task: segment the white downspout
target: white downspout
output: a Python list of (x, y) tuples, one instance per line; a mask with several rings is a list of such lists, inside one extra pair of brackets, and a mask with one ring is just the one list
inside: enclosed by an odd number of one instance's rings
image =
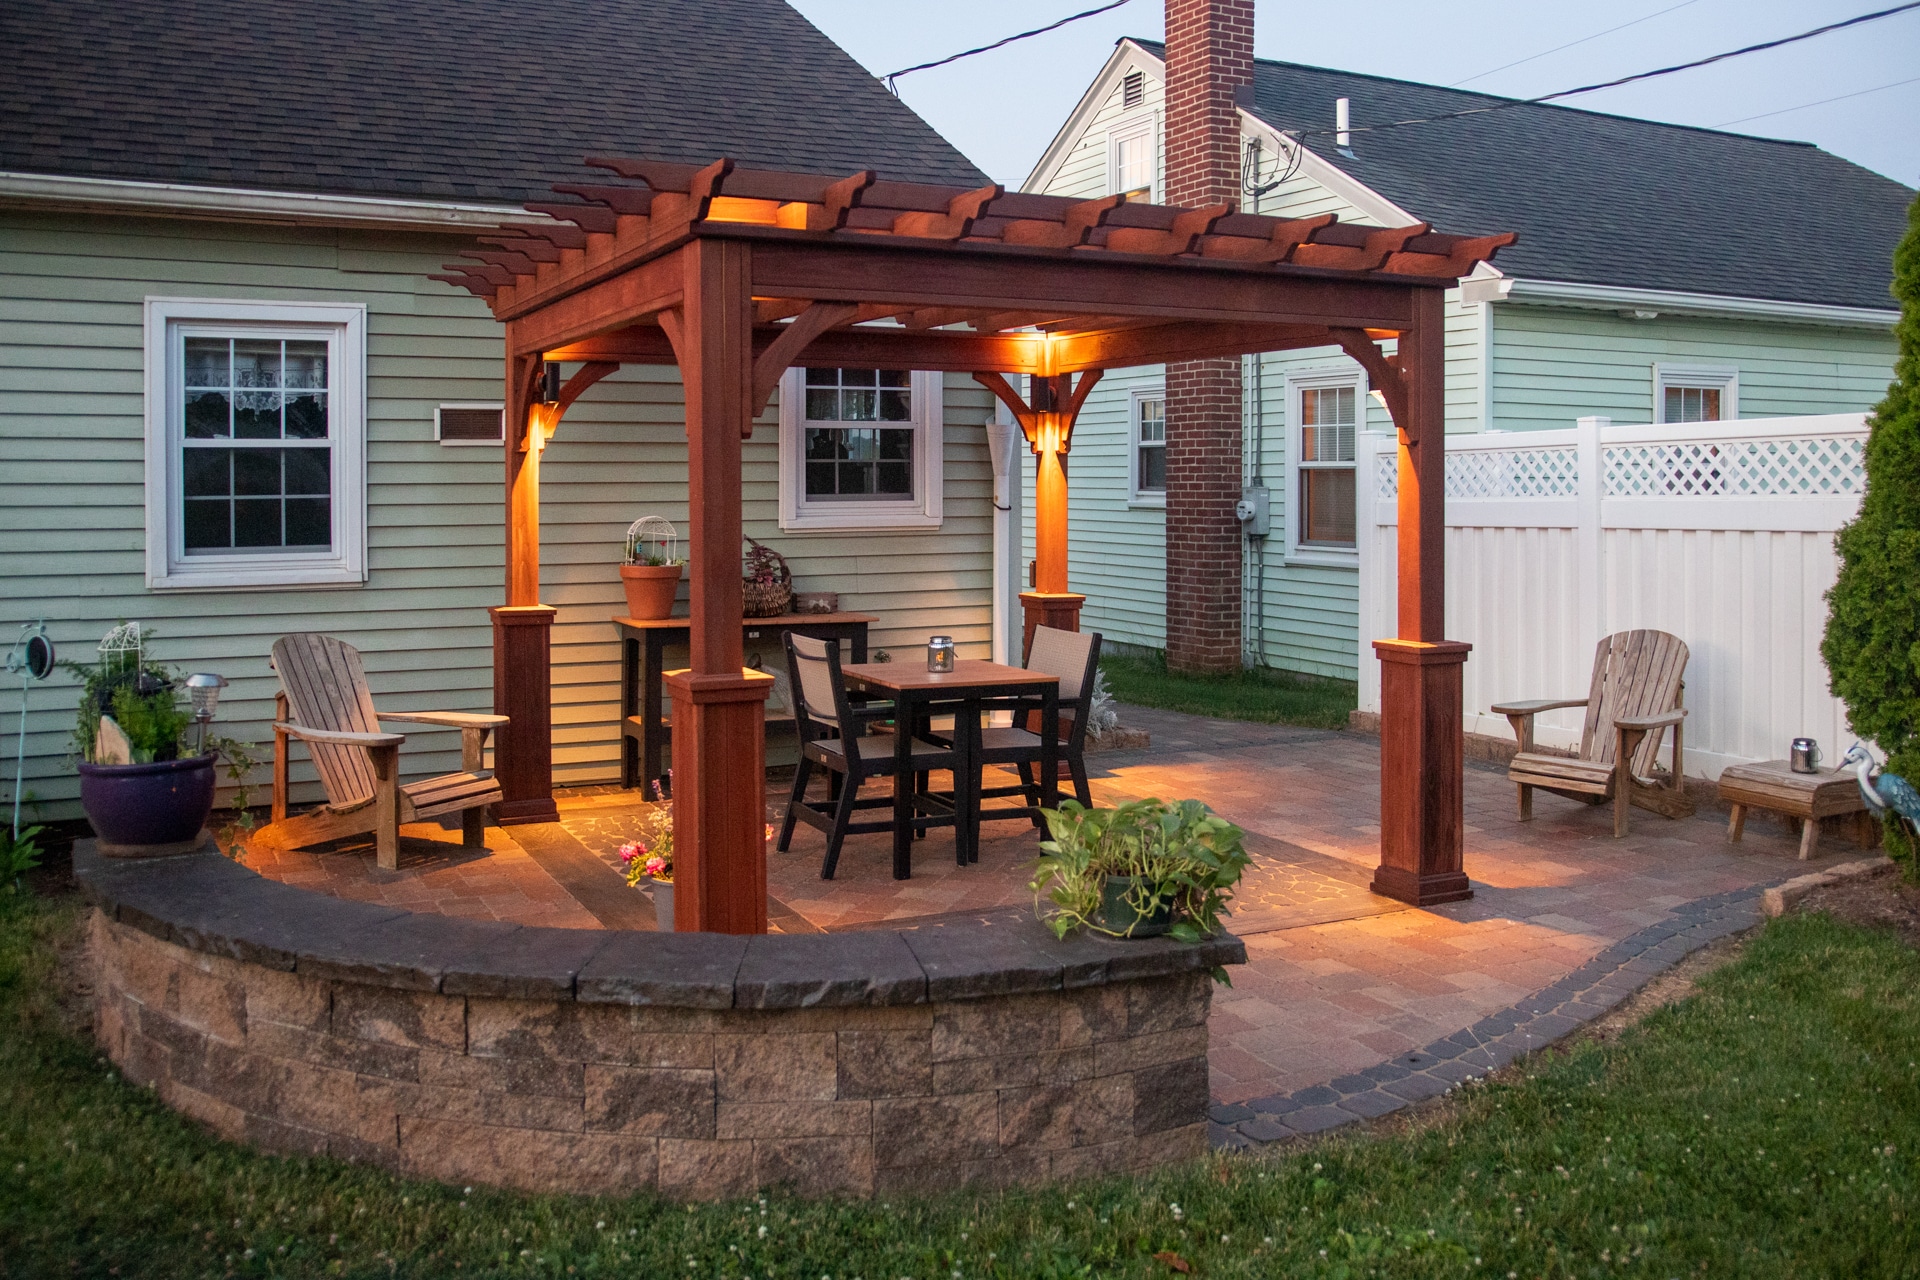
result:
[(1018, 598), (1021, 587), (1021, 523), (1020, 468), (1018, 464), (1019, 431), (1002, 404), (995, 402), (993, 417), (986, 425), (993, 479), (991, 626), (992, 661), (1015, 666), (1019, 654), (1022, 614)]

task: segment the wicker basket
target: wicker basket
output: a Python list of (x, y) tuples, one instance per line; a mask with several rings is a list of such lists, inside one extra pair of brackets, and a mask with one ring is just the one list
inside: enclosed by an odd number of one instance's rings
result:
[(746, 551), (743, 556), (743, 613), (750, 617), (770, 617), (786, 613), (790, 607), (793, 593), (791, 571), (784, 558), (775, 550), (748, 537)]

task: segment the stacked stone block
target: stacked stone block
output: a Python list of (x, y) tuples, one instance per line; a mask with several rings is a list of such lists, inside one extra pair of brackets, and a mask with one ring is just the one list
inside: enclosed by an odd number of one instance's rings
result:
[[(214, 932), (191, 913), (193, 893), (140, 894), (140, 873), (82, 862), (82, 877), (98, 905), (90, 927), (99, 1041), (128, 1076), (222, 1136), (270, 1151), (329, 1155), (444, 1181), (603, 1194), (651, 1188), (678, 1198), (717, 1198), (785, 1184), (808, 1194), (875, 1195), (1134, 1170), (1199, 1154), (1206, 1148), (1208, 965), (1244, 955), (1236, 940), (1221, 939), (1206, 953), (1155, 944), (1097, 944), (1103, 957), (1066, 943), (1047, 983), (1046, 943), (1005, 918), (983, 946), (968, 938), (921, 939), (922, 958), (896, 933), (763, 940), (772, 962), (756, 960), (749, 939), (508, 928), (493, 966), (431, 956), (434, 939), (410, 965), (345, 946), (302, 957), (299, 937), (245, 930), (246, 901), (225, 913), (238, 927)], [(675, 1003), (660, 1003), (646, 961), (652, 949), (717, 948), (725, 985), (682, 985)], [(314, 900), (316, 928), (337, 937), (336, 913), (373, 909), (262, 881), (252, 898), (285, 919), (284, 894)], [(535, 977), (525, 946), (560, 950), (568, 982)], [(438, 917), (388, 917), (385, 933), (414, 921), (431, 933)], [(203, 888), (250, 873), (222, 862)], [(662, 950), (652, 961), (662, 970), (689, 968)], [(1005, 966), (974, 963), (998, 951)]]

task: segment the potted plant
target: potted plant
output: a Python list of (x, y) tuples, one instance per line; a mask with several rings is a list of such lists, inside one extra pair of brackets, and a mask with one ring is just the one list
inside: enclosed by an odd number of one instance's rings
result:
[(1168, 935), (1185, 942), (1199, 942), (1219, 931), (1235, 884), (1248, 864), (1242, 829), (1212, 814), (1203, 803), (1191, 799), (1170, 804), (1151, 797), (1109, 809), (1088, 809), (1070, 798), (1056, 810), (1043, 810), (1050, 831), (1031, 886), (1041, 918), (1061, 937), (1080, 926), (1121, 939)]
[(638, 836), (620, 846), (619, 855), (626, 866), (626, 883), (636, 888), (650, 881), (656, 916), (656, 931), (674, 932), (673, 871), (674, 834), (673, 829), (673, 803), (671, 799), (658, 799), (657, 783), (653, 791), (657, 801), (649, 808)]
[(627, 530), (623, 563), (620, 572), (630, 617), (641, 620), (658, 620), (670, 617), (685, 562), (677, 553), (677, 534), (672, 524), (659, 516), (647, 516), (633, 522)]
[(136, 639), (132, 648), (116, 648), (103, 644), (97, 665), (65, 664), (84, 679), (75, 731), (82, 804), (104, 855), (129, 857), (158, 856), (192, 851), (202, 845), (214, 797), (216, 751), (195, 750), (187, 741), (194, 718), (176, 673), (146, 659)]
[[(650, 882), (656, 913), (656, 932), (674, 932), (674, 845), (673, 800), (660, 798), (658, 784), (654, 783), (651, 789), (654, 800), (644, 819), (641, 835), (619, 846), (619, 855), (626, 867), (626, 881), (635, 888)], [(775, 830), (772, 823), (764, 824), (763, 839), (772, 841)]]

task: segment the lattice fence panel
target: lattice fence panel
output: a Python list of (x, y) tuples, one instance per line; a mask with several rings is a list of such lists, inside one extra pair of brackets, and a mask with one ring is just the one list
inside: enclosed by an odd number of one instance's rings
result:
[[(1445, 462), (1445, 497), (1456, 500), (1572, 498), (1578, 494), (1577, 450), (1569, 446), (1548, 448), (1450, 451)], [(1397, 497), (1397, 469), (1390, 460), (1377, 471), (1375, 496), (1382, 501)]]
[(1604, 492), (1610, 496), (1653, 497), (1843, 496), (1861, 492), (1864, 487), (1864, 439), (1856, 435), (1752, 440), (1671, 442), (1609, 446), (1603, 450)]

